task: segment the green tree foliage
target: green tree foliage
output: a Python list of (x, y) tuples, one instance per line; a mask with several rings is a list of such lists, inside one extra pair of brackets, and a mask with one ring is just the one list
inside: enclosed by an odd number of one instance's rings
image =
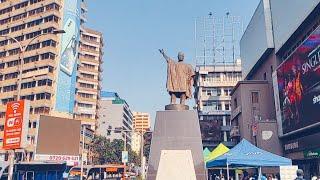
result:
[[(121, 160), (122, 156), (122, 152), (124, 149), (124, 143), (122, 140), (116, 139), (111, 142), (110, 141), (110, 140), (105, 137), (101, 136), (95, 136), (95, 137), (92, 144), (91, 151), (93, 155), (93, 164), (106, 164), (115, 163), (119, 164), (122, 163)], [(127, 147), (129, 158), (129, 163), (133, 163), (136, 165), (140, 165), (140, 159), (139, 155), (132, 151), (130, 146)]]

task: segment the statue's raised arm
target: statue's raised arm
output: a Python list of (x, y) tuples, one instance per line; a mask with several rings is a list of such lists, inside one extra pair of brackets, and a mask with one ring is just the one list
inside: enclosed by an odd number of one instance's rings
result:
[(159, 51), (166, 60), (168, 62), (170, 58), (166, 55), (163, 49), (159, 49)]

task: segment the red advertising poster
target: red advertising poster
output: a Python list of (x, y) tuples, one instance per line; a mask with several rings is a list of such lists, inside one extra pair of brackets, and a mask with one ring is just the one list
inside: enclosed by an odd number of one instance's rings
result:
[(278, 101), (279, 103), (280, 111), (279, 115), (281, 119), (283, 134), (285, 134), (314, 124), (320, 122), (320, 46), (320, 27), (319, 27), (289, 56), (287, 60), (282, 63), (277, 70), (277, 86), (279, 97)]
[(29, 102), (24, 100), (19, 100), (21, 101), (14, 101), (10, 102), (7, 104), (6, 117), (4, 128), (3, 149), (8, 149), (6, 150), (23, 148), (25, 146), (26, 142), (27, 128), (28, 124), (29, 106)]

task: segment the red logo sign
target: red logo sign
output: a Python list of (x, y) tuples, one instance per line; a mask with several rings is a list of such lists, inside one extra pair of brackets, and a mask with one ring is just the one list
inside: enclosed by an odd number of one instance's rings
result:
[(25, 108), (25, 103), (24, 99), (19, 101), (13, 101), (8, 103), (7, 105), (6, 118), (4, 126), (4, 134), (3, 145), (3, 149), (16, 149), (21, 148), (22, 144), (21, 144), (23, 139), (22, 138), (23, 130), (23, 126), (23, 122), (25, 114), (24, 110)]

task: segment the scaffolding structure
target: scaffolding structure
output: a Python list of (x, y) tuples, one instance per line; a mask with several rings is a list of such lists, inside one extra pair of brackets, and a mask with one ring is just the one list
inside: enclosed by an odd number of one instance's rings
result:
[(205, 17), (200, 17), (195, 19), (194, 30), (195, 54), (196, 64), (197, 66), (218, 65), (236, 64), (240, 57), (240, 40), (243, 33), (243, 22), (239, 16), (233, 16), (228, 12), (222, 17), (216, 17), (211, 13)]

